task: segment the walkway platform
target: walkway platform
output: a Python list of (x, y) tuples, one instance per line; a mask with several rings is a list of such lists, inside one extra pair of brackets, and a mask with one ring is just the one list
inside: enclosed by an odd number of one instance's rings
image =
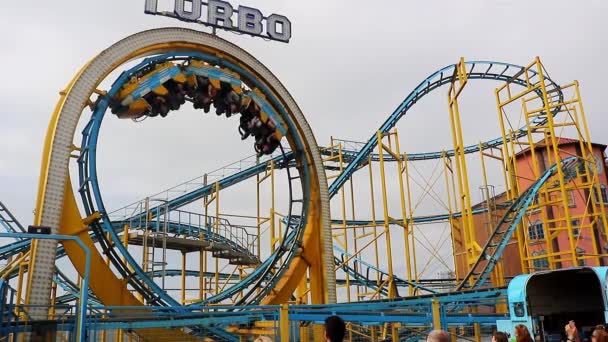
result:
[[(158, 235), (154, 237), (148, 234), (147, 239), (147, 245), (159, 248), (163, 248), (163, 239), (166, 239), (166, 248), (172, 250), (178, 250), (184, 253), (199, 252), (201, 249), (212, 252), (213, 257), (228, 259), (230, 264), (242, 266), (253, 266), (260, 263), (258, 259), (249, 253), (244, 252), (242, 249), (237, 249), (233, 246), (227, 243), (194, 239), (190, 239), (179, 237), (168, 236), (164, 237)], [(129, 245), (143, 246), (144, 242), (144, 234), (141, 232), (133, 232), (129, 234)]]

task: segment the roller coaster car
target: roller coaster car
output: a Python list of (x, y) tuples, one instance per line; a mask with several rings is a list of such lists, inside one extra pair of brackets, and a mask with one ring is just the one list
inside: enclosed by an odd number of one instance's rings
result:
[(279, 144), (281, 135), (277, 132), (275, 123), (263, 112), (260, 105), (250, 97), (253, 94), (250, 92), (249, 94), (244, 96), (243, 104), (243, 108), (241, 112), (241, 118), (239, 128), (239, 132), (243, 140), (252, 135), (255, 137), (254, 150), (260, 155), (273, 153)]
[(276, 130), (277, 126), (277, 122), (274, 121), (275, 119), (279, 121), (279, 125), (283, 127), (285, 126), (280, 117), (276, 115), (271, 107), (267, 104), (265, 95), (258, 89), (254, 88), (250, 95), (253, 98), (254, 102), (259, 102), (259, 114), (260, 119), (264, 124), (269, 125), (272, 130), (276, 131), (276, 135), (279, 140), (284, 136), (283, 132), (280, 130)]
[(216, 89), (222, 89), (222, 83), (226, 83), (228, 85), (238, 94), (242, 94), (242, 82), (239, 75), (228, 69), (217, 68), (200, 61), (190, 60), (183, 65), (184, 73), (188, 79), (188, 83), (194, 86), (196, 86), (197, 76), (208, 79), (209, 83)]
[(132, 77), (130, 81), (122, 87), (117, 96), (111, 100), (110, 105), (113, 114), (115, 114), (120, 118), (130, 118), (135, 119), (146, 115), (155, 116), (159, 115), (166, 116), (170, 110), (178, 109), (180, 105), (184, 103), (188, 85), (186, 84), (187, 78), (184, 74), (181, 67), (171, 62), (158, 64), (153, 67), (142, 69), (141, 73)]
[(249, 128), (249, 124), (250, 120), (255, 117), (259, 117), (260, 108), (259, 105), (248, 96), (244, 96), (243, 101), (241, 107), (241, 114), (239, 127), (239, 131), (242, 141), (246, 139), (252, 134)]
[(255, 136), (254, 148), (259, 155), (273, 153), (278, 146), (285, 130), (278, 130), (276, 124), (272, 119), (282, 121), (267, 103), (264, 95), (258, 88), (244, 93), (239, 75), (227, 69), (218, 68), (197, 60), (189, 60), (179, 65), (172, 62), (167, 62), (156, 64), (150, 64), (143, 68), (126, 83), (111, 101), (110, 105), (112, 112), (120, 118), (131, 118), (135, 119), (147, 115), (152, 117), (160, 115), (164, 117), (172, 110), (176, 110), (188, 100), (192, 101), (194, 108), (203, 109), (207, 114), (212, 103), (218, 116), (224, 114), (228, 117), (234, 114), (241, 113), (239, 132), (243, 140), (250, 136)]
[(233, 114), (239, 113), (241, 110), (243, 97), (235, 91), (226, 83), (221, 83), (221, 89), (217, 93), (214, 99), (213, 104), (217, 115), (227, 114), (225, 115), (229, 117)]
[(227, 69), (222, 69), (214, 67), (202, 62), (190, 59), (184, 67), (185, 73), (188, 78), (187, 82), (190, 88), (194, 90), (191, 95), (195, 109), (202, 108), (207, 113), (209, 112), (211, 103), (213, 103), (217, 115), (226, 114), (228, 118), (233, 114), (240, 112), (242, 99), (242, 89), (240, 76)]

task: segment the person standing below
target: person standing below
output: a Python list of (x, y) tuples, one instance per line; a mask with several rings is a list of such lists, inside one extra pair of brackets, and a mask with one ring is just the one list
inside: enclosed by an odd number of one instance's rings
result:
[(608, 334), (603, 326), (596, 326), (591, 336), (591, 341), (594, 342), (608, 342)]
[(266, 336), (260, 336), (253, 342), (273, 342), (273, 341), (270, 337)]
[(492, 336), (492, 338), (491, 342), (508, 342), (509, 340), (507, 334), (503, 332), (496, 331)]
[(514, 334), (515, 334), (516, 342), (534, 342), (534, 341), (531, 336), (528, 329), (525, 325), (521, 324), (520, 324), (515, 327)]
[(429, 342), (449, 342), (450, 340), (449, 334), (445, 331), (441, 330), (432, 330), (427, 337), (426, 341)]
[(576, 327), (575, 322), (574, 320), (570, 320), (566, 326), (565, 327), (565, 331), (567, 339), (568, 342), (578, 342), (579, 340), (578, 331)]
[(340, 317), (336, 316), (331, 316), (325, 319), (325, 336), (326, 342), (342, 342), (344, 338), (346, 330), (346, 326), (344, 321)]

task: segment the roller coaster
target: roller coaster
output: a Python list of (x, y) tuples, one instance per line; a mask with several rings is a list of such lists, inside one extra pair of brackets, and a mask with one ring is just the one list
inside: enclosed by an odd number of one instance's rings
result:
[[(513, 316), (505, 287), (516, 274), (574, 266), (604, 266), (607, 254), (604, 180), (590, 138), (577, 82), (561, 86), (549, 77), (539, 57), (527, 66), (491, 61), (458, 61), (431, 74), (416, 87), (364, 143), (332, 138), (330, 145), (320, 148), (300, 108), (280, 81), (255, 58), (237, 46), (214, 35), (181, 28), (161, 28), (137, 33), (116, 43), (88, 62), (62, 92), (50, 122), (44, 147), (35, 216), (31, 228), (49, 229), (49, 234), (31, 234), (0, 202), (0, 225), (4, 230), (0, 258), (6, 262), (0, 272), (0, 293), (3, 297), (1, 335), (13, 340), (53, 336), (71, 340), (199, 340), (242, 341), (263, 334), (282, 340), (321, 340), (323, 318), (338, 313), (348, 322), (348, 340), (415, 340), (431, 328), (447, 328), (455, 335), (480, 337), (481, 331)], [(252, 156), (119, 208), (107, 206), (102, 195), (97, 158), (101, 128), (106, 112), (142, 125), (148, 120), (171, 120), (189, 102), (195, 110), (230, 118), (239, 116), (238, 137), (253, 140)], [(423, 97), (446, 85), (453, 145), (449, 149), (420, 153), (401, 153), (396, 125)], [(468, 146), (464, 143), (458, 98), (471, 80), (488, 80), (503, 83), (495, 90), (500, 137)], [(219, 196), (231, 188), (249, 188), (255, 183), (256, 213), (229, 214)], [(476, 162), (482, 172), (480, 204), (473, 203), (469, 171)], [(444, 212), (414, 213), (425, 197), (436, 201)], [(432, 277), (425, 273), (432, 261), (441, 264), (451, 275)], [(429, 242), (425, 228), (445, 224), (448, 232)], [(432, 162), (444, 172), (433, 170), (425, 181), (415, 165)], [(504, 194), (490, 194), (489, 178), (504, 180)], [(575, 135), (576, 154), (565, 151), (562, 135)], [(578, 241), (582, 235), (593, 239), (592, 251), (581, 253)], [(517, 259), (518, 272), (509, 275), (503, 262), (507, 256)], [(582, 212), (571, 209), (571, 191), (586, 203)], [(513, 127), (509, 112), (515, 103), (522, 125)], [(530, 233), (532, 216), (542, 216), (541, 230)], [(354, 181), (370, 184), (364, 195), (355, 192)], [(521, 172), (522, 156), (526, 157), (530, 173)], [(119, 72), (106, 91), (99, 88)], [(415, 200), (414, 182), (424, 195)], [(440, 253), (449, 250), (449, 263)], [(383, 214), (375, 215), (378, 202)], [(445, 188), (436, 184), (444, 177)], [(497, 161), (493, 170), (487, 160)], [(80, 142), (75, 134), (82, 127)]]

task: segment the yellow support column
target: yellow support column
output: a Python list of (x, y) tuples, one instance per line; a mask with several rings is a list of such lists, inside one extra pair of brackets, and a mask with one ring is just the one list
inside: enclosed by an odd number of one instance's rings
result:
[(442, 330), (441, 317), (440, 303), (437, 299), (433, 299), (432, 302), (432, 311), (433, 325), (433, 329), (438, 330)]
[[(378, 236), (376, 216), (375, 199), (374, 191), (373, 172), (371, 157), (368, 159), (369, 175), (370, 193), (371, 215), (371, 223), (373, 227), (373, 232), (374, 240), (373, 238), (374, 250), (374, 255), (375, 253), (374, 259), (376, 268), (379, 269), (380, 267), (379, 261), (378, 244)], [(380, 287), (380, 274), (376, 271), (376, 285)]]
[[(201, 248), (199, 252), (199, 300), (203, 300), (206, 299), (206, 293), (205, 289), (206, 285), (206, 280), (205, 276), (207, 269), (207, 253), (205, 249)], [(208, 206), (209, 198), (206, 194), (203, 199), (203, 204), (204, 218), (203, 227), (199, 234), (199, 239), (202, 241), (206, 239), (204, 233), (208, 228), (209, 223), (208, 216)], [(203, 174), (203, 186), (208, 186), (208, 178), (207, 174)]]
[[(444, 175), (446, 186), (448, 213), (451, 234), (452, 249), (454, 264), (454, 270), (456, 282), (460, 282), (461, 277), (459, 265), (461, 264), (460, 256), (462, 255), (464, 249), (462, 233), (458, 219), (453, 218), (454, 211), (458, 208), (457, 204), (454, 176), (451, 160), (445, 151), (442, 152), (442, 157), (444, 164)], [(461, 270), (466, 273), (466, 269), (464, 268)], [(452, 204), (452, 196), (454, 201)], [(462, 260), (466, 263), (466, 260)]]
[[(398, 135), (396, 130), (393, 131), (395, 142), (395, 154), (397, 158), (399, 191), (403, 225), (404, 233), (404, 238), (405, 256), (406, 266), (407, 280), (411, 282), (414, 280), (412, 276), (412, 265), (410, 247), (409, 240), (410, 242), (410, 228), (408, 223), (406, 207), (404, 182), (403, 179), (403, 174), (407, 169), (407, 161), (404, 162), (400, 153), (400, 149)], [(414, 286), (408, 285), (409, 296), (414, 296)], [(390, 142), (390, 136), (389, 138), (389, 144)], [(409, 188), (409, 181), (408, 186)], [(409, 197), (409, 190), (408, 195)]]
[(280, 341), (283, 342), (289, 342), (290, 340), (290, 331), (288, 309), (288, 304), (282, 304), (280, 310), (280, 319), (279, 323), (280, 337)]
[[(52, 285), (51, 300), (51, 306), (49, 310), (49, 319), (54, 320), (55, 318), (55, 311), (56, 311), (55, 307), (57, 292), (57, 283), (53, 281)], [(21, 269), (24, 267), (20, 267), (20, 271), (21, 273)], [(18, 300), (16, 304), (19, 304)], [(105, 339), (105, 335), (103, 338)]]
[(457, 342), (457, 332), (456, 327), (450, 327), (449, 330), (450, 338), (450, 342)]
[[(407, 154), (404, 153), (402, 158), (403, 164), (403, 168), (402, 170), (405, 175), (406, 182), (405, 183), (406, 186), (405, 189), (407, 193), (407, 206), (408, 208), (407, 221), (404, 220), (404, 222), (407, 226), (408, 237), (411, 241), (411, 252), (413, 259), (413, 269), (414, 277), (416, 282), (418, 282), (419, 276), (417, 266), (415, 237), (414, 232), (414, 223), (413, 219), (414, 215), (414, 206), (412, 201), (409, 171), (409, 166)], [(410, 242), (405, 242), (409, 244)]]
[[(297, 304), (307, 304), (308, 302), (307, 276), (307, 273), (302, 278), (296, 292)], [(310, 341), (310, 329), (306, 326), (302, 326), (300, 329), (300, 339), (303, 341)]]
[(376, 330), (377, 330), (375, 326), (374, 326), (370, 327), (371, 342), (378, 342), (378, 335)]
[[(349, 183), (350, 183), (351, 215), (351, 220), (355, 221), (356, 219), (355, 208), (354, 191), (353, 178), (350, 178)], [(356, 227), (353, 231), (354, 238), (353, 245), (354, 251), (359, 251), (357, 242), (359, 238), (358, 230)], [(356, 295), (357, 301), (361, 300), (361, 292), (360, 290), (361, 288), (358, 284), (356, 287)], [(355, 266), (356, 271), (361, 272), (360, 266), (358, 262)], [(363, 233), (365, 235), (365, 227)]]
[(181, 293), (181, 299), (182, 305), (185, 305), (186, 299), (186, 253), (182, 251), (182, 260), (181, 281), (181, 288), (182, 286)]
[[(220, 220), (219, 213), (220, 199), (219, 190), (220, 192), (219, 186), (219, 182), (215, 182), (215, 187), (215, 233), (220, 235)], [(216, 296), (220, 292), (219, 287), (219, 259), (217, 256), (215, 259), (215, 292)]]
[(382, 194), (384, 217), (384, 232), (386, 240), (386, 247), (388, 270), (389, 275), (387, 281), (389, 298), (394, 298), (396, 294), (395, 293), (393, 283), (394, 278), (393, 267), (393, 263), (391, 243), (390, 224), (391, 219), (389, 215), (387, 190), (386, 177), (384, 167), (384, 146), (382, 140), (382, 133), (378, 130), (377, 135), (380, 169)]
[(475, 342), (481, 342), (481, 335), (480, 324), (478, 323), (474, 323), (474, 336)]
[[(476, 240), (475, 231), (471, 209), (472, 205), (464, 145), (462, 129), (459, 110), (458, 97), (467, 83), (467, 75), (465, 63), (462, 57), (455, 67), (448, 93), (448, 98), (450, 121), (456, 166), (460, 203), (460, 207), (462, 214), (461, 218), (463, 229), (467, 264), (469, 268), (474, 264), (481, 249)], [(474, 280), (472, 276), (469, 280), (472, 284)]]
[[(592, 147), (590, 134), (583, 105), (581, 98), (579, 85), (578, 81), (574, 81), (575, 93), (576, 97), (578, 100), (579, 110), (574, 112), (576, 117), (578, 118), (578, 114), (580, 114), (580, 121), (583, 127), (584, 137), (587, 145), (587, 149), (592, 153)], [(608, 219), (605, 211), (604, 202), (602, 196), (599, 196), (599, 213), (598, 211), (600, 222), (601, 222), (600, 226), (603, 227), (605, 236), (608, 236)], [(593, 192), (599, 190), (599, 177), (597, 177), (597, 168), (594, 170), (594, 184), (591, 189), (591, 193), (590, 196), (593, 196)], [(595, 158), (593, 158), (593, 164), (597, 167), (597, 165), (595, 165)], [(599, 191), (598, 194), (602, 194)]]

